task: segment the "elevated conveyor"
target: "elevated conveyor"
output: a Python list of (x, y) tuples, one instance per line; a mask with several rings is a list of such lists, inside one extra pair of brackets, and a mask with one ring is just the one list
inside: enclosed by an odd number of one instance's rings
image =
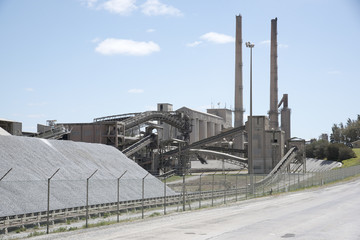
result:
[[(245, 126), (239, 126), (241, 127), (234, 128), (211, 137), (203, 139), (186, 146), (183, 146), (181, 150), (182, 151), (189, 149), (196, 149), (200, 148), (205, 145), (210, 143), (218, 141), (226, 137), (228, 137), (239, 133), (243, 131), (245, 131)], [(175, 154), (179, 152), (179, 149), (175, 149), (164, 153), (163, 155), (166, 156), (170, 156)]]
[(155, 138), (155, 134), (151, 134), (143, 138), (127, 148), (122, 151), (127, 157), (129, 157), (141, 149), (145, 147), (153, 142)]
[(47, 131), (36, 134), (35, 137), (39, 138), (48, 139), (59, 139), (64, 135), (69, 134), (71, 131), (66, 128), (62, 125), (56, 125), (56, 126)]
[(273, 182), (278, 178), (279, 174), (283, 171), (293, 162), (296, 157), (296, 152), (297, 154), (298, 148), (296, 147), (292, 147), (279, 162), (271, 172), (262, 180), (255, 185), (267, 185)]
[(233, 155), (215, 151), (200, 149), (190, 149), (191, 154), (192, 153), (196, 153), (208, 155), (219, 157), (225, 159), (229, 162), (236, 165), (242, 166), (245, 168), (249, 167), (248, 166), (248, 162), (246, 158), (244, 158), (238, 157)]
[(94, 122), (111, 121), (119, 121), (123, 128), (127, 130), (140, 125), (149, 121), (159, 121), (164, 122), (178, 129), (182, 133), (187, 137), (191, 131), (191, 125), (190, 120), (188, 116), (180, 112), (173, 111), (169, 112), (155, 111), (147, 111), (142, 113), (132, 113), (128, 114), (116, 115), (104, 117), (94, 119)]

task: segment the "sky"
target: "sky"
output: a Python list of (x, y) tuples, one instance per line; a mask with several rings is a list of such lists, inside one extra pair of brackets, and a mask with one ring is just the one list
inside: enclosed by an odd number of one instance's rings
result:
[[(270, 21), (277, 16), (278, 40), (278, 85), (279, 101), (284, 93), (289, 94), (289, 106), (291, 110), (292, 136), (306, 139), (317, 138), (323, 133), (331, 134), (331, 128), (334, 123), (346, 122), (348, 118), (355, 119), (360, 112), (360, 1), (356, 0), (256, 0), (252, 1), (238, 0), (73, 0), (0, 0), (0, 118), (22, 122), (24, 131), (36, 132), (37, 123), (46, 124), (46, 120), (55, 120), (59, 123), (75, 123), (92, 122), (94, 118), (119, 114), (156, 110), (158, 103), (172, 103), (175, 110), (185, 106), (192, 109), (205, 112), (207, 108), (234, 108), (235, 42), (235, 16), (241, 14), (243, 43), (249, 41), (255, 44), (253, 51), (253, 115), (266, 115), (269, 110), (270, 90)], [(250, 50), (243, 44), (243, 74), (245, 119), (249, 113), (249, 82)]]

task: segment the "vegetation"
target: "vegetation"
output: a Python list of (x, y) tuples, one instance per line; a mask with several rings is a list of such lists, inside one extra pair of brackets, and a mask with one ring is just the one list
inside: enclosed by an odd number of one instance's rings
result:
[(154, 217), (162, 215), (158, 212), (156, 212), (152, 213), (149, 217)]
[(330, 136), (330, 141), (334, 143), (345, 143), (345, 144), (353, 142), (360, 139), (360, 115), (358, 114), (356, 120), (352, 120), (349, 118), (345, 126), (343, 123), (338, 124), (334, 124), (332, 128), (332, 133)]
[[(94, 227), (105, 226), (110, 225), (116, 223), (116, 221), (101, 221), (101, 222), (89, 224), (88, 225), (89, 228)], [(84, 225), (83, 228), (86, 228), (86, 225)]]
[(26, 228), (22, 227), (15, 230), (17, 231), (14, 232), (18, 233), (26, 231)]
[(27, 236), (29, 238), (42, 235), (47, 234), (44, 232), (40, 232), (36, 231), (31, 233)]
[(306, 148), (306, 156), (310, 158), (324, 159), (336, 161), (341, 161), (352, 158), (356, 158), (356, 155), (354, 151), (349, 147), (342, 143), (330, 143), (324, 140), (313, 140), (312, 143), (307, 145)]
[(343, 165), (343, 167), (350, 167), (356, 165), (360, 165), (360, 148), (354, 148), (353, 150), (357, 156), (357, 157), (352, 158), (347, 160), (342, 161)]
[(53, 233), (64, 232), (68, 231), (67, 230), (67, 227), (61, 227), (53, 231)]

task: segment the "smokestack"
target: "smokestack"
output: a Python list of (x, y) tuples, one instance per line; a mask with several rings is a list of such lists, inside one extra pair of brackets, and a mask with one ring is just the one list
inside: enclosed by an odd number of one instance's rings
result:
[[(235, 52), (235, 102), (234, 107), (235, 105), (234, 114), (235, 121), (234, 123), (235, 127), (239, 127), (244, 125), (243, 120), (243, 83), (242, 76), (243, 78), (242, 68), (243, 64), (242, 63), (242, 15), (238, 15), (236, 18), (236, 29)], [(243, 135), (235, 137), (234, 147), (238, 149), (243, 149)]]
[(271, 20), (271, 32), (270, 63), (270, 108), (269, 112), (270, 124), (270, 129), (274, 129), (277, 130), (279, 126), (278, 115), (278, 74), (277, 69), (278, 71), (277, 58), (277, 18)]
[(281, 130), (285, 132), (285, 141), (288, 141), (291, 137), (291, 119), (290, 121), (291, 115), (291, 110), (292, 109), (288, 108), (288, 94), (283, 94), (283, 97), (278, 105), (278, 107), (280, 107), (282, 103), (283, 107), (281, 111)]

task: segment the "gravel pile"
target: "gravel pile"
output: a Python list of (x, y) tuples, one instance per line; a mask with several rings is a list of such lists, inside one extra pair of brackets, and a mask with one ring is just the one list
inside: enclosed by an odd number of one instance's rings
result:
[[(117, 178), (127, 171), (120, 181), (120, 201), (141, 199), (142, 193), (142, 179), (148, 172), (113, 147), (100, 144), (53, 140), (13, 136), (0, 136), (0, 179), (12, 167), (12, 171), (0, 182), (0, 217), (37, 212), (46, 211), (47, 205), (48, 178), (59, 168), (59, 172), (51, 179), (50, 198), (50, 209), (61, 209), (82, 206), (86, 206), (86, 180), (94, 171), (98, 170), (89, 181), (89, 205), (116, 202), (117, 198)], [(156, 197), (162, 197), (164, 193), (164, 184), (153, 176), (148, 174), (145, 181), (145, 198)], [(172, 190), (167, 188), (167, 195), (176, 194)]]

